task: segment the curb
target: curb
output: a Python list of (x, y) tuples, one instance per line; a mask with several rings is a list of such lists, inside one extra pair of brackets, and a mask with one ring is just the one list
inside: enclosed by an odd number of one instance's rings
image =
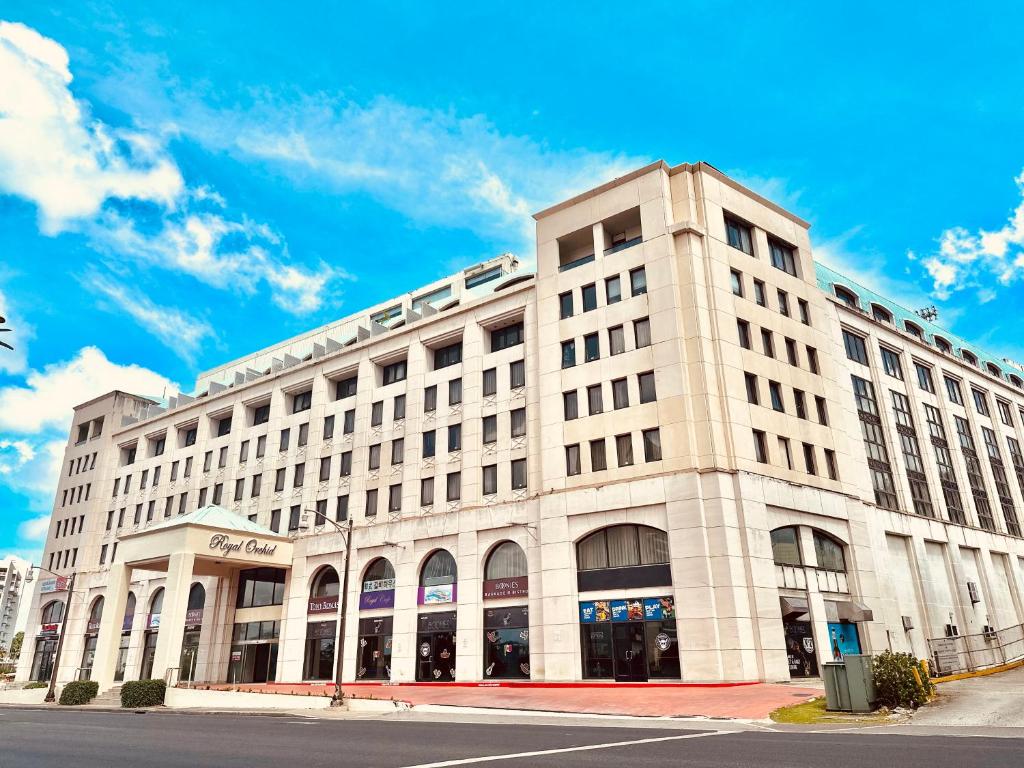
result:
[(1024, 659), (985, 669), (933, 678), (932, 683), (937, 684), (992, 675), (1024, 666)]

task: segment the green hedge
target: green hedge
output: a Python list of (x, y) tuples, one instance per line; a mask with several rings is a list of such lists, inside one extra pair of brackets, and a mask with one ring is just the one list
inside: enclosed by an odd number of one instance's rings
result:
[(95, 681), (73, 681), (66, 684), (61, 692), (58, 703), (61, 705), (82, 705), (86, 704), (96, 696), (98, 692), (98, 683)]
[(26, 690), (48, 688), (49, 684), (47, 682), (35, 681), (29, 683), (25, 685), (23, 689)]
[(164, 701), (166, 686), (162, 679), (149, 679), (151, 680), (132, 681), (124, 683), (121, 689), (121, 705), (125, 708), (136, 708), (162, 705)]
[(920, 661), (911, 654), (886, 651), (874, 657), (873, 670), (878, 704), (892, 708), (898, 707), (916, 708), (928, 702), (934, 691), (934, 686)]

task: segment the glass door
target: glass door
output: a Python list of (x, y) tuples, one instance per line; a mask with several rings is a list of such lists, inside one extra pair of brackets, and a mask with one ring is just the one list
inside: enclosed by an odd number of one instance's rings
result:
[(56, 638), (37, 638), (31, 676), (33, 681), (40, 682), (45, 682), (49, 681), (52, 675), (53, 667), (53, 661), (56, 649), (57, 642)]
[(123, 633), (121, 637), (117, 662), (115, 670), (114, 679), (117, 682), (123, 681), (124, 679), (130, 642), (130, 633)]
[(643, 622), (612, 624), (612, 634), (614, 673), (616, 681), (644, 681), (648, 680), (646, 661), (646, 642), (645, 631)]
[(91, 635), (86, 637), (81, 666), (79, 673), (79, 680), (90, 680), (95, 657), (97, 642), (97, 636)]
[(156, 647), (157, 643), (158, 633), (154, 631), (146, 631), (145, 636), (142, 661), (140, 676), (139, 680), (145, 680), (152, 679)]
[(179, 661), (179, 680), (184, 681), (194, 681), (195, 669), (196, 669), (199, 645), (200, 634), (200, 630), (185, 630), (183, 638), (183, 643)]
[(450, 632), (435, 633), (418, 635), (417, 644), (417, 680), (423, 682), (434, 682), (455, 681), (455, 660), (456, 654), (455, 633)]

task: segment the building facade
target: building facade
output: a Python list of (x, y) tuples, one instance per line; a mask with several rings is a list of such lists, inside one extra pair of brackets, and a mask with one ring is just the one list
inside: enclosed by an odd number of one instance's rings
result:
[[(104, 689), (120, 680), (156, 677), (213, 682), (332, 681), (341, 646), (343, 681), (768, 681), (813, 676), (838, 653), (892, 649), (928, 655), (927, 639), (1021, 624), (1024, 556), (1017, 511), (1024, 508), (1024, 390), (1020, 372), (813, 262), (806, 223), (703, 163), (669, 167), (660, 161), (536, 214), (537, 271), (528, 274), (506, 255), (201, 375), (194, 393), (160, 401), (116, 391), (76, 408), (42, 566), (55, 573), (36, 588), (18, 679), (47, 677), (59, 635), (66, 637), (57, 678), (92, 677)], [(959, 381), (961, 399), (954, 401), (947, 380)]]
[(10, 557), (0, 563), (0, 650), (9, 651), (15, 634), (25, 629), (20, 620), (24, 618), (23, 597), (26, 593), (24, 582), (27, 572), (28, 564), (16, 558)]

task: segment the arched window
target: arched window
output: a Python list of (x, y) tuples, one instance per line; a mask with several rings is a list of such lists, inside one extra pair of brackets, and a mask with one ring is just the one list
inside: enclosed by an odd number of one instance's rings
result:
[(340, 590), (340, 583), (337, 571), (332, 566), (326, 566), (317, 573), (313, 581), (311, 588), (310, 597), (315, 599), (319, 598), (338, 597)]
[(993, 363), (989, 362), (985, 364), (988, 372), (994, 376), (1001, 378), (1001, 371), (999, 367)]
[(964, 361), (972, 365), (978, 366), (978, 359), (974, 354), (969, 351), (965, 349), (961, 349), (961, 355)]
[(843, 545), (832, 537), (818, 531), (813, 531), (813, 539), (818, 568), (829, 570), (845, 572), (846, 570)]
[(197, 582), (192, 585), (189, 592), (187, 610), (196, 610), (204, 608), (206, 594), (204, 586)]
[(893, 314), (886, 308), (877, 304), (872, 304), (871, 306), (873, 318), (877, 321), (892, 324), (893, 322)]
[(905, 327), (907, 331), (919, 339), (923, 339), (924, 333), (922, 328), (916, 324), (908, 320), (904, 322)]
[(773, 530), (770, 535), (774, 563), (780, 565), (790, 565), (799, 566), (803, 564), (800, 551), (798, 530), (794, 525)]
[(859, 309), (859, 300), (856, 294), (844, 287), (837, 284), (834, 288), (834, 293), (838, 299), (848, 306), (855, 309)]
[(164, 597), (164, 588), (161, 587), (156, 590), (153, 595), (150, 602), (150, 608), (149, 613), (152, 615), (156, 615), (162, 613), (162, 605)]
[(104, 605), (104, 596), (98, 596), (93, 602), (90, 612), (89, 619), (89, 624), (97, 623), (98, 624), (101, 619)]
[(395, 572), (393, 566), (387, 558), (381, 557), (371, 562), (364, 574), (362, 586), (362, 591), (375, 591), (379, 589), (381, 582), (391, 582), (392, 586), (386, 588), (393, 588), (393, 584), (395, 577)]
[(607, 527), (588, 535), (577, 544), (577, 555), (578, 567), (580, 571), (645, 565), (664, 564), (669, 563), (669, 553), (667, 533), (648, 526), (625, 524)]
[(484, 578), (488, 580), (495, 579), (515, 578), (527, 575), (528, 571), (525, 552), (517, 543), (506, 540), (493, 549), (486, 561)]
[(952, 346), (950, 342), (944, 338), (940, 336), (934, 336), (936, 345), (940, 351), (944, 353), (951, 354), (952, 352)]
[(420, 582), (420, 586), (431, 586), (456, 583), (457, 571), (455, 560), (447, 550), (439, 549), (430, 555), (422, 567)]
[(125, 611), (122, 628), (124, 630), (130, 630), (133, 624), (135, 611), (136, 611), (136, 597), (134, 593), (130, 591), (127, 598)]
[(1010, 373), (1009, 380), (1013, 386), (1019, 389), (1024, 389), (1024, 381), (1018, 376)]
[(59, 600), (54, 600), (45, 605), (41, 613), (41, 623), (46, 624), (56, 624), (62, 622), (64, 611), (64, 602)]

